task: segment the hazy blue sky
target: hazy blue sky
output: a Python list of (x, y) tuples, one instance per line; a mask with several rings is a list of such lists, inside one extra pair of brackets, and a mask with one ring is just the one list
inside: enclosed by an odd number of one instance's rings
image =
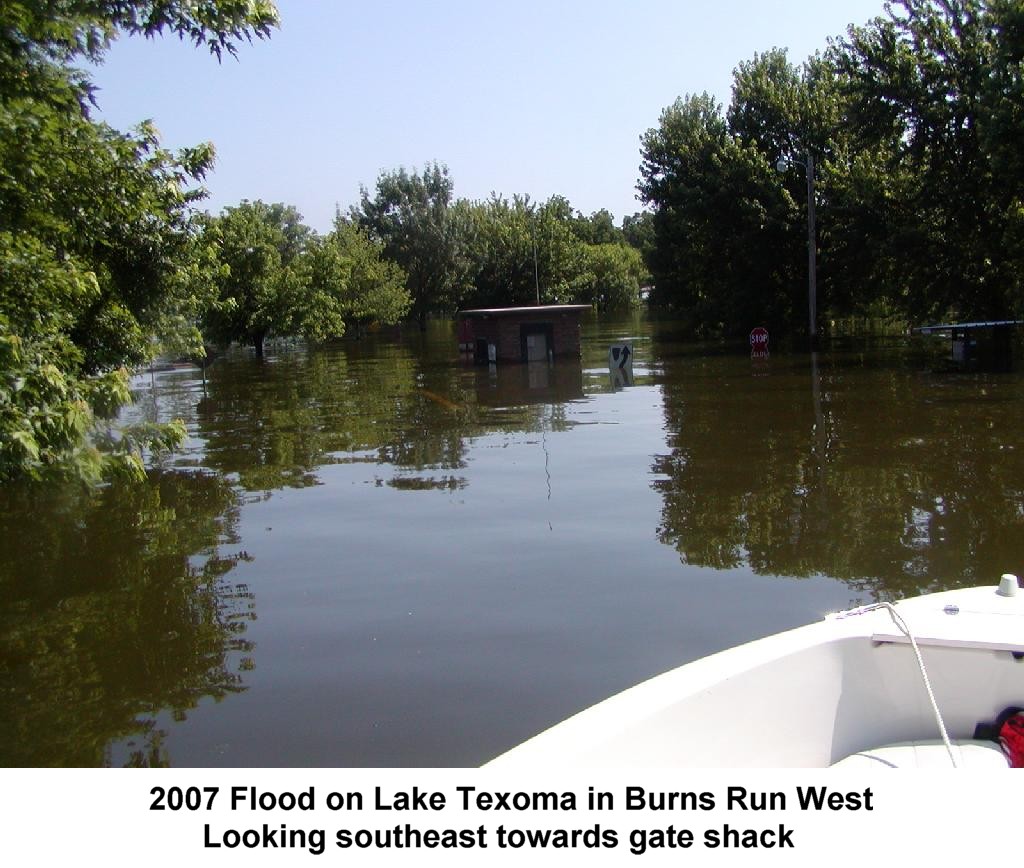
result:
[(357, 203), (361, 184), (372, 188), (380, 171), (437, 160), (448, 165), (459, 197), (484, 198), (492, 191), (544, 199), (558, 192), (586, 215), (605, 206), (618, 220), (642, 207), (635, 199), (640, 137), (677, 96), (707, 91), (727, 106), (736, 64), (772, 47), (787, 47), (790, 59), (800, 63), (853, 23), (862, 24), (882, 12), (882, 0), (721, 0), (717, 3), (652, 0), (488, 3), (470, 0), (346, 3), (329, 0), (277, 0), (283, 26), (269, 40), (244, 47), (220, 65), (205, 52), (173, 39), (121, 39), (95, 75), (102, 118), (121, 129), (151, 117), (171, 148), (212, 140), (218, 150), (217, 168), (207, 181), (211, 211), (247, 198), (293, 203), (316, 229), (328, 230), (336, 207)]

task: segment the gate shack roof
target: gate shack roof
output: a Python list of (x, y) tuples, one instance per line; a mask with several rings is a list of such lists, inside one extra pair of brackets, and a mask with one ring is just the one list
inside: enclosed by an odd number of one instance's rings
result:
[(462, 310), (457, 313), (457, 317), (513, 317), (519, 315), (526, 315), (580, 313), (591, 309), (591, 305), (581, 304), (564, 304), (560, 305), (525, 306), (517, 307), (478, 309)]
[(983, 321), (932, 325), (913, 328), (914, 333), (928, 334), (945, 331), (956, 330), (966, 330), (984, 328), (990, 328), (1011, 326), (1015, 326), (1024, 324), (1024, 320), (995, 320), (991, 321)]

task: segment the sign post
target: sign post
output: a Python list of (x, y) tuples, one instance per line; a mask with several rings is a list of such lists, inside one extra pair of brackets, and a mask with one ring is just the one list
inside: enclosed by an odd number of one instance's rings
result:
[(609, 350), (609, 369), (613, 390), (633, 385), (632, 362), (634, 353), (631, 343), (613, 344)]

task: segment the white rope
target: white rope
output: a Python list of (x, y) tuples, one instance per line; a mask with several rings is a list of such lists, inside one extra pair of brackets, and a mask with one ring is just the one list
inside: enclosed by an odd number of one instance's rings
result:
[(957, 763), (949, 737), (929, 680), (924, 662), (916, 641), (906, 623), (891, 603), (884, 602), (867, 605), (843, 614), (858, 614), (878, 609), (886, 609), (897, 627), (908, 639), (915, 654), (924, 685), (936, 719), (942, 739), (948, 753), (952, 765), (956, 769)]

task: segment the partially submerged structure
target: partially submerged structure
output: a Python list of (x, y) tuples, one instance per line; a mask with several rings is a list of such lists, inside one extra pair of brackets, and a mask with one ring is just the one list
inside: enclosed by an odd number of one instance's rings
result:
[(1024, 320), (991, 320), (971, 322), (933, 325), (915, 328), (913, 332), (926, 335), (941, 333), (949, 333), (951, 342), (950, 364), (960, 370), (1009, 371), (1013, 366), (1013, 349), (1015, 330), (1024, 324)]
[(582, 314), (590, 309), (589, 305), (567, 305), (477, 309), (460, 311), (457, 315), (459, 347), (461, 351), (473, 354), (474, 360), (480, 363), (504, 362), (552, 361), (556, 358), (579, 358), (581, 350), (580, 338)]

